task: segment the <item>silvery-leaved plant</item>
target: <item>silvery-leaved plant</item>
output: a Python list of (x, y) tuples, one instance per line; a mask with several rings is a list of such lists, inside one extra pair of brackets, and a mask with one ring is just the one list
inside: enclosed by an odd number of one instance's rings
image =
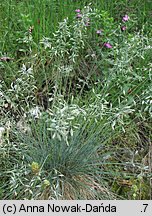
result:
[(3, 142), (3, 135), (6, 129), (4, 128), (6, 127), (0, 127), (0, 146)]
[(98, 93), (97, 95), (94, 91), (94, 93), (95, 97), (93, 102), (89, 104), (89, 106), (85, 108), (86, 111), (89, 118), (89, 119), (93, 119), (92, 118), (96, 121), (100, 121), (101, 120), (106, 116), (109, 109), (109, 107), (108, 109), (109, 104), (108, 100), (105, 98), (109, 95), (108, 94), (103, 97), (103, 95)]
[(28, 111), (28, 115), (29, 113), (31, 117), (36, 119), (40, 118), (41, 114), (41, 111), (39, 107), (37, 106), (32, 108)]
[(149, 114), (151, 118), (152, 116), (152, 85), (151, 85), (146, 89), (144, 90), (141, 96), (141, 107), (140, 105), (141, 111), (143, 111)]
[(85, 41), (87, 37), (87, 27), (89, 20), (89, 18), (91, 13), (91, 9), (90, 7), (86, 7), (82, 10), (81, 14), (81, 18), (74, 18), (73, 22), (71, 23), (68, 18), (64, 19), (63, 21), (59, 23), (58, 29), (54, 33), (52, 38), (45, 37), (41, 38), (43, 39), (39, 42), (44, 45), (44, 49), (49, 53), (48, 56), (52, 61), (53, 59), (53, 70), (58, 77), (63, 77), (69, 75), (71, 75), (75, 65), (81, 53), (85, 46)]
[(134, 35), (130, 35), (126, 40), (126, 37), (121, 45), (121, 48), (119, 44), (116, 44), (115, 47), (115, 53), (117, 57), (114, 62), (114, 70), (115, 68), (118, 72), (126, 74), (129, 72), (130, 73), (132, 73), (133, 68), (131, 66), (134, 62), (135, 58), (137, 60), (138, 58), (138, 61), (145, 58), (145, 53), (146, 55), (147, 51), (151, 49), (151, 46), (149, 46), (150, 42), (149, 38), (148, 37), (143, 35), (142, 32), (139, 32)]
[[(3, 88), (4, 82), (3, 83), (0, 79), (0, 107), (2, 112), (3, 105), (4, 107), (5, 100), (5, 96)], [(1, 112), (0, 111), (0, 113), (1, 113)]]
[(85, 110), (81, 108), (77, 105), (75, 104), (71, 104), (69, 105), (66, 101), (62, 99), (58, 99), (57, 105), (56, 103), (53, 108), (48, 110), (49, 115), (48, 119), (45, 121), (47, 121), (48, 129), (52, 134), (52, 138), (53, 138), (57, 137), (59, 140), (64, 139), (67, 143), (68, 145), (68, 135), (73, 136), (74, 130), (78, 128), (80, 126), (78, 121), (80, 118), (85, 116), (86, 114)]
[(132, 114), (136, 111), (131, 107), (133, 106), (125, 105), (127, 106), (120, 105), (120, 107), (112, 108), (111, 109), (111, 117), (110, 115), (109, 119), (111, 122), (111, 126), (113, 130), (115, 129), (116, 125), (121, 126), (122, 129), (125, 133), (125, 129), (124, 127), (125, 121), (129, 116), (129, 114)]
[(8, 94), (13, 102), (15, 102), (15, 103), (18, 108), (19, 105), (21, 109), (25, 110), (31, 106), (31, 105), (35, 104), (35, 97), (34, 93), (36, 89), (36, 82), (33, 73), (33, 69), (32, 67), (28, 67), (28, 68), (23, 64), (21, 69), (20, 69), (18, 73), (18, 77), (11, 83), (10, 89), (8, 89)]

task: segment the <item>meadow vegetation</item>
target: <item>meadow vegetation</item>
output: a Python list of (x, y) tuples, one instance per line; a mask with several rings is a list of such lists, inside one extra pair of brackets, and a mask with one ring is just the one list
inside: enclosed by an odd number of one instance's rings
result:
[(0, 134), (0, 199), (130, 199), (152, 199), (152, 56), (152, 3), (147, 0), (96, 0), (92, 1), (82, 0), (5, 0), (0, 2)]

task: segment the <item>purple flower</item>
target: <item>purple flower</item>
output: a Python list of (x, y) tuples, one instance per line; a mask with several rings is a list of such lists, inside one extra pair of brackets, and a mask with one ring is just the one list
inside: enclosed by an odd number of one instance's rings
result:
[(124, 31), (128, 28), (126, 26), (122, 26), (121, 29), (123, 31)]
[(99, 35), (103, 34), (102, 33), (102, 30), (98, 30), (95, 32)]
[(78, 18), (82, 18), (82, 14), (79, 13), (75, 16)]
[(105, 44), (104, 42), (104, 47), (108, 48), (112, 48), (112, 45), (110, 43), (106, 42)]
[(127, 15), (125, 15), (122, 19), (123, 22), (127, 22), (129, 20), (129, 16)]
[(76, 9), (75, 11), (76, 13), (80, 13), (82, 11), (80, 9)]
[(86, 26), (90, 26), (90, 22), (86, 22), (85, 25)]

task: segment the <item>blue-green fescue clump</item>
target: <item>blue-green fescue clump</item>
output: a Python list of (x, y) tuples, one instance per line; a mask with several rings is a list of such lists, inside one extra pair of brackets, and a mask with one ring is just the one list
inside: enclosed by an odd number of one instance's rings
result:
[[(5, 198), (14, 199), (20, 199), (21, 197), (25, 199), (90, 199), (114, 197), (113, 193), (110, 192), (106, 185), (104, 177), (104, 172), (100, 166), (106, 161), (103, 153), (103, 156), (99, 156), (97, 152), (101, 150), (105, 146), (101, 146), (99, 140), (99, 135), (90, 130), (90, 135), (86, 135), (85, 127), (81, 126), (69, 140), (69, 146), (63, 139), (61, 140), (51, 137), (50, 132), (47, 130), (45, 121), (41, 121), (36, 125), (32, 125), (32, 131), (28, 134), (15, 131), (13, 133), (14, 140), (8, 147), (7, 143), (2, 145), (2, 152), (4, 153), (8, 150), (9, 146), (11, 147), (10, 151), (10, 155), (7, 159), (9, 164), (13, 163), (8, 170), (3, 169), (1, 173), (1, 177), (5, 178), (6, 185), (4, 183), (5, 189), (10, 191), (5, 196)], [(22, 159), (15, 164), (13, 153), (15, 154), (16, 159)], [(3, 159), (3, 154), (0, 155)]]

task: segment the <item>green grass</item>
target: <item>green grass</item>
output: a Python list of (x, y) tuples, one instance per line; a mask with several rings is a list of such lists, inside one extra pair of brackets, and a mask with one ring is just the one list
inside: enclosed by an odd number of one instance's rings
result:
[[(151, 148), (152, 136), (152, 90), (151, 49), (152, 45), (151, 34), (151, 15), (152, 4), (148, 1), (114, 1), (95, 0), (91, 5), (89, 1), (69, 0), (64, 1), (52, 0), (31, 0), (27, 1), (8, 0), (0, 3), (0, 126), (0, 199), (7, 199), (132, 199), (151, 199), (151, 182), (152, 152)], [(81, 19), (76, 18), (76, 9), (81, 9), (83, 15)], [(122, 22), (122, 17), (127, 14), (130, 18), (126, 23)], [(103, 45), (108, 42), (113, 47), (109, 49)], [(128, 28), (124, 31), (120, 30), (123, 25)], [(101, 35), (97, 35), (97, 30), (102, 30)], [(84, 25), (89, 22), (89, 26)]]

